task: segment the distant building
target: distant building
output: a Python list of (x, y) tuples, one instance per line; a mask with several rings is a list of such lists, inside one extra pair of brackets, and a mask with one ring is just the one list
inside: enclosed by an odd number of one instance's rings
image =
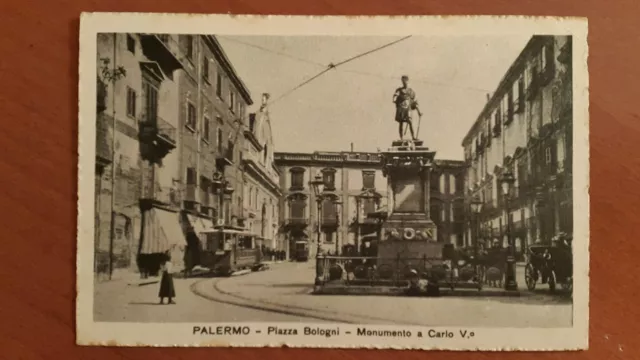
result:
[[(388, 183), (382, 173), (380, 153), (347, 151), (342, 152), (287, 153), (279, 152), (275, 153), (275, 160), (281, 174), (280, 181), (283, 194), (280, 205), (281, 235), (289, 245), (288, 253), (290, 257), (295, 253), (296, 243), (304, 242), (308, 244), (311, 257), (315, 256), (318, 246), (318, 215), (316, 199), (309, 183), (318, 173), (325, 180), (325, 189), (330, 198), (323, 202), (321, 207), (320, 240), (320, 251), (327, 253), (343, 253), (345, 244), (360, 248), (363, 237), (378, 236), (379, 222), (366, 216), (377, 211), (383, 211), (387, 208)], [(438, 226), (438, 241), (462, 244), (462, 227), (464, 212), (459, 210), (463, 201), (462, 185), (464, 176), (464, 163), (460, 161), (437, 160), (432, 173), (436, 185), (432, 185), (432, 214), (437, 214), (433, 220)], [(343, 204), (336, 209), (331, 199), (339, 199)]]
[[(467, 166), (466, 189), (467, 197), (477, 196), (485, 202), (480, 217), (480, 241), (505, 246), (507, 241), (504, 197), (501, 192), (499, 178), (506, 167), (512, 171), (516, 179), (509, 215), (513, 225), (512, 231), (518, 251), (537, 240), (548, 242), (560, 232), (572, 234), (572, 97), (571, 36), (533, 36), (504, 76), (493, 95), (487, 95), (488, 102), (462, 142)], [(472, 237), (471, 222), (467, 222), (466, 240), (470, 244)]]
[(268, 106), (269, 94), (262, 94), (262, 103), (258, 111), (249, 115), (249, 120), (244, 132), (244, 147), (242, 160), (244, 175), (244, 209), (247, 229), (260, 237), (262, 245), (266, 248), (280, 251), (285, 249), (285, 245), (278, 241), (279, 207), (280, 198), (282, 194), (280, 187), (279, 171), (276, 167), (274, 161), (274, 145), (271, 130), (271, 121)]

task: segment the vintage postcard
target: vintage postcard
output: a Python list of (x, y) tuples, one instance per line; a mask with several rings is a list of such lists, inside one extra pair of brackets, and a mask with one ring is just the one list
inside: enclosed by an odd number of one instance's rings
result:
[(587, 21), (580, 18), (494, 17), (309, 17), (110, 13), (86, 13), (81, 16), (80, 51), (78, 251), (77, 256), (77, 343), (83, 345), (152, 346), (266, 346), (478, 350), (575, 350), (588, 348), (589, 183)]

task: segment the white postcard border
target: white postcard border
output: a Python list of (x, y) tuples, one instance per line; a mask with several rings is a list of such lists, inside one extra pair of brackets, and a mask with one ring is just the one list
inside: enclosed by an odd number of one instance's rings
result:
[[(82, 13), (80, 26), (78, 207), (76, 337), (79, 345), (154, 346), (273, 346), (347, 348), (439, 349), (454, 350), (563, 350), (586, 349), (588, 345), (589, 298), (589, 137), (587, 49), (587, 19), (571, 18), (504, 16), (385, 17), (255, 16), (121, 13)], [(96, 143), (95, 99), (96, 85), (96, 34), (103, 32), (197, 33), (247, 35), (381, 35), (395, 36), (407, 34), (449, 36), (518, 33), (573, 36), (573, 112), (573, 149), (574, 273), (573, 328), (489, 328), (437, 327), (432, 329), (457, 333), (461, 330), (475, 333), (472, 338), (435, 339), (427, 337), (428, 327), (336, 324), (324, 325), (289, 323), (279, 325), (289, 328), (297, 328), (300, 335), (305, 326), (316, 328), (339, 328), (342, 335), (336, 337), (265, 335), (268, 326), (279, 326), (269, 323), (205, 324), (185, 323), (102, 323), (93, 321), (94, 195), (94, 174)], [(226, 326), (249, 326), (252, 334), (230, 336), (193, 335), (194, 326)], [(357, 328), (408, 331), (413, 332), (412, 338), (357, 336)], [(416, 338), (418, 330), (426, 335), (422, 338)]]

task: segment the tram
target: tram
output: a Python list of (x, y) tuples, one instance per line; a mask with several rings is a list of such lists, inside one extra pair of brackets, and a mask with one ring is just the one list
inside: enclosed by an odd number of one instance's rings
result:
[(260, 237), (241, 228), (229, 226), (218, 226), (212, 229), (206, 230), (202, 233), (204, 237), (203, 249), (201, 253), (201, 265), (210, 269), (213, 273), (228, 276), (235, 272), (247, 269), (251, 269), (260, 263), (261, 252), (255, 241)]

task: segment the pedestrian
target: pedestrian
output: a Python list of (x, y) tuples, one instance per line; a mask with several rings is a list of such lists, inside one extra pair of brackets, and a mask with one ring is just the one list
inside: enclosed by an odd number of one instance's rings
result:
[(176, 297), (174, 284), (173, 279), (173, 267), (171, 261), (171, 256), (166, 252), (164, 264), (162, 266), (162, 274), (160, 284), (159, 294), (160, 300), (160, 304), (164, 304), (164, 297), (168, 298), (168, 304), (176, 304), (172, 299)]

